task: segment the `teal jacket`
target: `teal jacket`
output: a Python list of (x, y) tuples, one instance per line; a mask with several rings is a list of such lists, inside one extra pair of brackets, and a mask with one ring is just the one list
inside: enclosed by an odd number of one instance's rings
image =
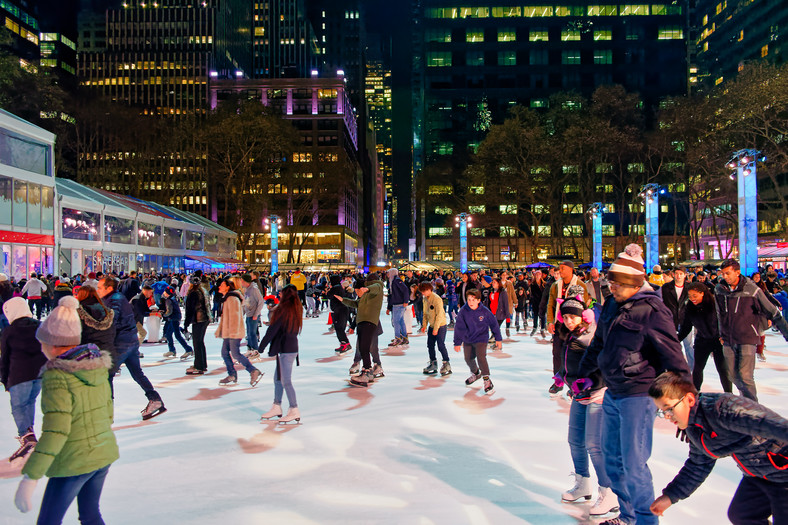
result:
[(66, 477), (86, 474), (109, 465), (119, 457), (117, 442), (111, 428), (113, 420), (113, 406), (107, 374), (113, 363), (107, 352), (100, 352), (94, 344), (77, 346), (45, 364), (42, 379), (41, 407), (43, 414), (42, 434), (22, 473), (33, 479), (39, 479), (45, 475), (49, 477)]

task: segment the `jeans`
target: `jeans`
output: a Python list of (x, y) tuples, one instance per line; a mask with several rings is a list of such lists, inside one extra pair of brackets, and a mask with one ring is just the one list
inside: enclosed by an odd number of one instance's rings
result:
[(614, 397), (608, 391), (604, 397), (603, 405), (602, 442), (606, 473), (610, 479), (612, 491), (618, 496), (621, 520), (628, 524), (647, 525), (657, 525), (660, 519), (652, 513), (649, 508), (654, 499), (654, 492), (651, 472), (647, 464), (652, 448), (653, 428), (656, 412), (653, 402), (648, 396)]
[(480, 370), (483, 376), (489, 376), (489, 367), (486, 356), (487, 346), (488, 342), (470, 344), (466, 343), (463, 346), (465, 360), (471, 372), (475, 374)]
[(775, 525), (788, 523), (788, 483), (777, 483), (762, 479), (745, 476), (741, 481), (733, 497), (728, 510), (728, 517), (733, 525), (769, 525), (768, 517), (772, 515), (772, 523)]
[(392, 317), (392, 324), (394, 329), (394, 333), (395, 337), (403, 338), (407, 338), (407, 329), (405, 319), (405, 305), (393, 305), (391, 313)]
[(161, 399), (149, 380), (145, 375), (141, 368), (139, 357), (139, 344), (135, 344), (124, 346), (119, 345), (116, 347), (117, 355), (117, 359), (109, 375), (111, 386), (115, 374), (124, 362), (131, 376), (134, 380), (143, 390), (147, 399), (155, 401), (160, 401)]
[(439, 327), (437, 335), (433, 335), (433, 328), (428, 326), (427, 333), (427, 343), (429, 358), (432, 361), (436, 360), (435, 346), (437, 341), (438, 348), (441, 354), (443, 361), (449, 362), (449, 357), (445, 342), (447, 330), (447, 325)]
[(757, 392), (754, 380), (754, 372), (756, 357), (756, 345), (732, 345), (724, 344), (723, 350), (729, 378), (738, 389), (741, 395), (757, 402)]
[(92, 472), (82, 475), (56, 478), (49, 478), (45, 491), (37, 523), (39, 525), (54, 525), (62, 523), (63, 518), (72, 501), (76, 498), (78, 503), (79, 519), (82, 525), (104, 525), (99, 508), (99, 501), (104, 483), (110, 466), (107, 466)]
[(193, 350), (188, 344), (184, 338), (180, 330), (180, 320), (176, 320), (166, 319), (164, 327), (164, 336), (167, 341), (169, 351), (174, 353), (176, 352), (173, 337), (179, 341), (179, 342), (187, 352), (192, 352)]
[(254, 319), (248, 315), (245, 320), (247, 339), (247, 346), (249, 350), (259, 350), (258, 334), (257, 330), (259, 325), (258, 320)]
[(277, 355), (277, 362), (274, 381), (274, 404), (282, 405), (283, 392), (286, 392), (290, 408), (298, 407), (295, 391), (291, 380), (293, 366), (298, 357), (298, 353), (281, 353)]
[(209, 323), (206, 319), (206, 321), (192, 324), (192, 338), (194, 349), (194, 369), (207, 371), (207, 353), (204, 340)]
[(695, 356), (693, 342), (694, 338), (691, 332), (682, 342), (684, 349), (685, 354), (690, 370), (694, 370)]
[(583, 404), (573, 400), (570, 407), (568, 431), (568, 441), (573, 462), (575, 473), (584, 477), (590, 477), (589, 462), (589, 456), (594, 466), (600, 487), (610, 487), (610, 480), (605, 469), (605, 463), (602, 451), (602, 422), (603, 418), (602, 405), (597, 403)]
[(9, 388), (10, 399), (12, 415), (17, 427), (18, 436), (23, 436), (28, 430), (34, 426), (36, 406), (36, 400), (41, 390), (41, 379), (37, 379), (26, 382), (19, 383)]
[(546, 328), (546, 313), (540, 314), (539, 309), (539, 305), (537, 304), (532, 306), (533, 316), (533, 320), (534, 324), (533, 329), (536, 330), (540, 322), (542, 331)]
[(232, 377), (238, 377), (234, 366), (233, 359), (237, 361), (250, 373), (256, 369), (243, 354), (240, 353), (240, 339), (223, 339), (221, 354), (227, 369), (227, 374)]
[(528, 323), (528, 319), (526, 311), (515, 311), (515, 315), (514, 318), (515, 322), (515, 326), (519, 329), (521, 319), (522, 321), (522, 326), (527, 329)]
[(458, 304), (456, 299), (447, 299), (447, 311), (449, 315), (450, 322), (454, 322), (455, 318), (458, 313)]

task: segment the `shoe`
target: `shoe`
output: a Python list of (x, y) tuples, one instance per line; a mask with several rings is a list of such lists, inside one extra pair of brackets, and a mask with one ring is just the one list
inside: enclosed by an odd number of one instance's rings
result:
[(573, 487), (562, 494), (562, 501), (566, 503), (572, 503), (577, 502), (582, 499), (587, 501), (591, 499), (592, 495), (591, 486), (589, 477), (585, 477), (573, 472), (571, 474), (575, 479), (575, 483)]
[(449, 328), (453, 328), (455, 326), (455, 322), (453, 321), (452, 321), (447, 325), (448, 327)]
[(449, 361), (443, 361), (442, 365), (440, 369), (440, 375), (442, 376), (446, 376), (452, 374), (452, 370)]
[(610, 488), (600, 486), (598, 489), (598, 496), (595, 502), (592, 506), (589, 512), (589, 516), (601, 516), (613, 512), (619, 512), (619, 507), (617, 497)]
[(372, 372), (373, 378), (380, 378), (385, 377), (381, 364), (377, 363), (373, 365)]
[(766, 360), (765, 354), (761, 353), (756, 353), (757, 359), (760, 362), (765, 362)]
[(495, 392), (494, 391), (494, 386), (489, 377), (488, 377), (484, 379), (484, 391), (485, 395), (490, 395)]
[(228, 374), (228, 376), (221, 380), (220, 379), (219, 385), (222, 386), (229, 386), (236, 385), (237, 383), (237, 376), (229, 376)]
[(262, 377), (263, 376), (263, 372), (259, 371), (258, 369), (254, 369), (250, 374), (250, 384), (252, 387), (256, 386)]
[(269, 411), (261, 415), (261, 420), (269, 420), (275, 418), (281, 418), (282, 412), (281, 405), (274, 403)]
[(163, 413), (167, 411), (163, 404), (162, 400), (150, 400), (147, 405), (145, 409), (141, 412), (143, 421), (146, 421)]
[(355, 385), (362, 386), (367, 386), (373, 382), (373, 375), (371, 369), (364, 369), (358, 374), (351, 377), (350, 382)]
[(399, 346), (409, 346), (409, 341), (407, 337), (405, 337), (401, 339)]
[(388, 346), (391, 347), (395, 347), (400, 345), (401, 343), (402, 338), (398, 337), (394, 339), (393, 339)]
[(342, 343), (336, 350), (335, 348), (335, 353), (340, 354), (342, 354), (352, 349), (352, 346), (348, 343)]
[(298, 407), (289, 407), (288, 411), (286, 416), (280, 418), (279, 424), (284, 425), (292, 422), (299, 423), (300, 421), (300, 413)]
[(257, 350), (249, 350), (244, 354), (247, 359), (255, 359), (259, 358), (259, 351)]
[(138, 358), (140, 359), (144, 358), (144, 354), (142, 352), (138, 352)]
[(545, 331), (543, 328), (540, 332), (541, 337), (546, 337)]
[(506, 328), (505, 332), (508, 339), (509, 336), (510, 338), (510, 328)]
[(354, 375), (358, 373), (359, 373), (361, 365), (361, 361), (358, 361), (353, 363), (349, 370), (349, 375)]
[(531, 331), (530, 336), (534, 336), (536, 333), (537, 329), (535, 328)]
[(205, 374), (206, 370), (199, 370), (192, 366), (187, 369), (186, 372), (187, 375), (201, 375)]
[(163, 354), (163, 357), (169, 358), (171, 357), (175, 357), (177, 353), (168, 351)]
[(518, 333), (519, 333), (520, 329), (519, 325), (515, 325), (515, 332)]
[(479, 369), (476, 373), (472, 373), (465, 381), (466, 386), (467, 385), (471, 385), (472, 384), (482, 377), (481, 371)]
[(37, 443), (37, 440), (31, 426), (25, 434), (17, 438), (21, 446), (9, 457), (9, 463), (19, 458), (25, 457), (33, 451)]
[(180, 360), (184, 361), (189, 359), (193, 357), (194, 356), (194, 352), (192, 351), (188, 351), (181, 355)]
[(438, 370), (437, 365), (437, 361), (435, 360), (431, 360), (428, 364), (423, 370), (423, 374), (428, 375), (430, 375), (437, 374)]
[(556, 394), (562, 391), (563, 387), (562, 386), (560, 387), (555, 384), (554, 384), (549, 387), (548, 392), (551, 394)]

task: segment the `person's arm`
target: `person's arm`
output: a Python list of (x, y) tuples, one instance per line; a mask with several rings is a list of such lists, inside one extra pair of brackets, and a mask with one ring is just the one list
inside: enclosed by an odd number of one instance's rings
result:
[(598, 361), (598, 357), (604, 347), (605, 340), (604, 339), (607, 327), (602, 325), (601, 321), (604, 316), (604, 309), (608, 307), (607, 301), (603, 307), (603, 312), (600, 318), (600, 324), (598, 324), (591, 342), (582, 357), (578, 366), (577, 376), (580, 378), (587, 378), (595, 370), (599, 368)]
[(729, 431), (764, 439), (772, 439), (784, 442), (788, 433), (788, 420), (770, 409), (752, 400), (740, 396), (728, 395), (719, 398), (715, 406), (718, 414), (720, 426)]
[(350, 298), (334, 296), (339, 300), (346, 306), (350, 308), (357, 309), (358, 309), (358, 306), (359, 300), (355, 300)]
[(461, 309), (456, 316), (454, 333), (453, 337), (453, 341), (456, 351), (459, 351), (460, 347), (463, 343), (464, 338), (467, 331), (467, 327), (464, 315)]
[(262, 352), (265, 348), (282, 328), (282, 324), (281, 319), (277, 319), (275, 323), (268, 325), (266, 332), (262, 340), (260, 341), (258, 351)]
[(486, 314), (487, 322), (490, 328), (493, 333), (496, 343), (500, 343), (502, 340), (500, 329), (496, 316), (488, 310), (486, 311), (490, 312)]
[(766, 294), (758, 287), (755, 294), (755, 300), (759, 308), (769, 320), (771, 320), (774, 327), (778, 329), (786, 341), (788, 341), (788, 323), (787, 323), (777, 307), (768, 299)]
[[(684, 465), (679, 472), (674, 478), (662, 491), (663, 495), (669, 499), (670, 504), (674, 504), (679, 501), (687, 498), (706, 480), (716, 464), (716, 460), (707, 455), (703, 452), (691, 441), (689, 456)], [(660, 515), (666, 508), (668, 507), (660, 508)], [(658, 497), (657, 502), (661, 501)]]
[(691, 332), (694, 326), (691, 316), (687, 315), (686, 308), (683, 317), (680, 321), (679, 330), (677, 338), (679, 341), (683, 341)]
[(8, 345), (8, 337), (9, 331), (6, 329), (0, 332), (0, 356), (0, 381), (4, 386), (7, 385), (10, 365), (10, 353)]

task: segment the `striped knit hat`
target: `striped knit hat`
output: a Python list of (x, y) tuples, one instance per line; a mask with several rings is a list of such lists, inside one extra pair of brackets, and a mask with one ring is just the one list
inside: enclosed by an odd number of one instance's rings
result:
[(608, 272), (608, 279), (619, 284), (641, 287), (645, 281), (645, 274), (644, 261), (642, 256), (643, 250), (639, 245), (634, 243), (626, 246), (624, 252), (620, 253), (617, 258), (612, 264)]

